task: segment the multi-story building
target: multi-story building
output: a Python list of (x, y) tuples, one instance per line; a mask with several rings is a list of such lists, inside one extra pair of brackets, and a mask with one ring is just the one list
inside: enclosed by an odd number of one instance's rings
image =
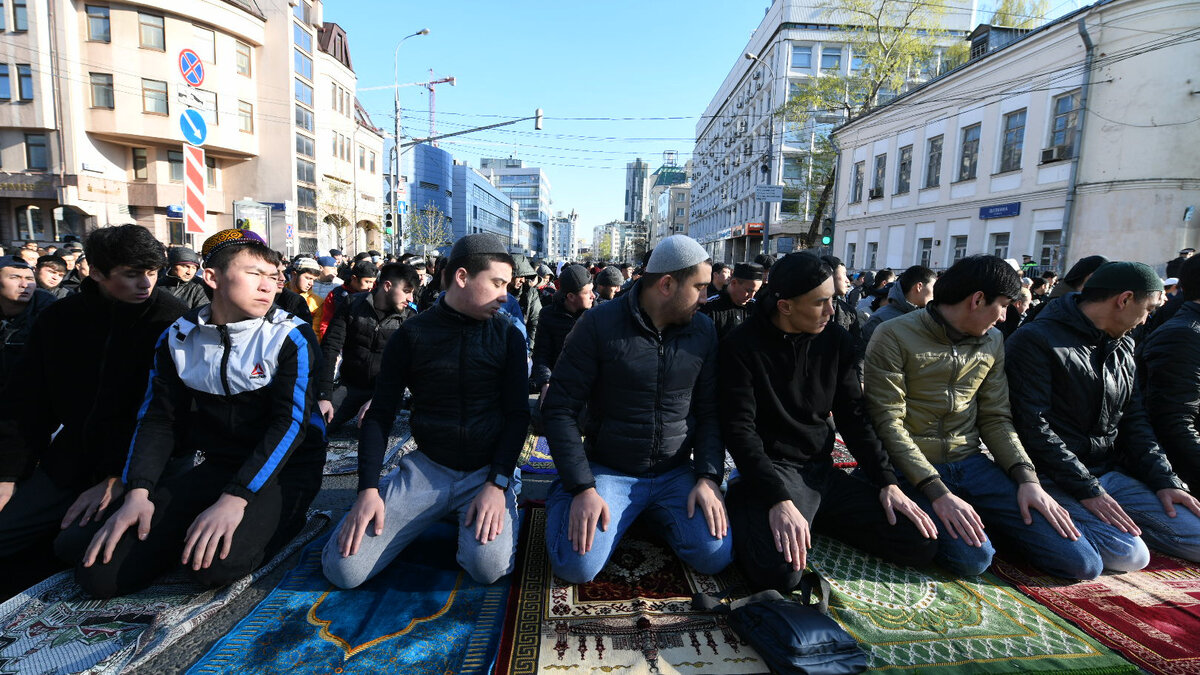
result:
[(408, 185), (411, 193), (410, 215), (434, 208), (446, 218), (447, 231), (453, 231), (453, 224), (455, 213), (453, 208), (454, 170), (455, 162), (452, 155), (447, 151), (428, 143), (421, 143), (412, 147), (408, 153), (412, 155), (414, 180)]
[(560, 211), (552, 219), (549, 230), (548, 259), (559, 261), (567, 261), (576, 260), (579, 252), (577, 238), (578, 214), (573, 209), (568, 215)]
[(518, 205), (523, 230), (528, 227), (528, 236), (522, 234), (520, 241), (522, 252), (533, 257), (544, 256), (547, 252), (547, 232), (551, 217), (551, 187), (544, 172), (538, 167), (525, 167), (521, 160), (513, 158), (481, 158), (480, 172), (486, 176)]
[(507, 247), (511, 247), (519, 238), (518, 213), (512, 200), (478, 171), (465, 164), (456, 162), (453, 167), (453, 207), (452, 236), (454, 240), (470, 234), (485, 232), (496, 235)]
[[(826, 135), (841, 118), (827, 114), (816, 115), (803, 126), (782, 122), (775, 113), (786, 101), (793, 86), (824, 73), (848, 74), (862, 65), (852, 50), (852, 18), (831, 16), (825, 8), (799, 0), (774, 0), (743, 51), (756, 56), (756, 61), (739, 57), (696, 125), (690, 234), (704, 245), (716, 259), (730, 261), (748, 260), (762, 250), (762, 233), (769, 227), (769, 238), (792, 238), (807, 230), (815, 205), (804, 187), (813, 183), (812, 151), (814, 138)], [(973, 24), (973, 13), (965, 0), (943, 3), (942, 26), (951, 37), (943, 41), (947, 47), (952, 37), (965, 35)], [(785, 185), (784, 201), (766, 204), (755, 199), (755, 189), (758, 184)]]
[(972, 61), (837, 130), (842, 172), (836, 188), (836, 231), (834, 250), (851, 268), (899, 268), (918, 263), (939, 269), (969, 254), (985, 253), (1013, 259), (1030, 253), (1039, 265), (1060, 270), (1086, 254), (1161, 263), (1183, 246), (1200, 246), (1199, 221), (1189, 216), (1200, 199), (1200, 155), (1183, 149), (1196, 145), (1196, 105), (1185, 93), (1194, 89), (1194, 73), (1178, 64), (1200, 63), (1200, 44), (1165, 38), (1181, 25), (1200, 25), (1200, 6), (1183, 0), (1115, 0), (1091, 5), (1030, 32), (981, 25), (972, 35)]
[[(4, 3), (0, 62), (0, 243), (18, 240), (59, 241), (97, 227), (134, 222), (148, 227), (164, 242), (200, 244), (205, 234), (187, 235), (182, 224), (184, 162), (179, 114), (188, 106), (200, 110), (206, 121), (206, 233), (233, 225), (232, 202), (247, 198), (272, 205), (273, 212), (261, 230), (274, 248), (287, 248), (286, 221), (294, 218), (293, 249), (317, 246), (317, 176), (329, 173), (316, 156), (316, 121), (328, 114), (313, 87), (319, 70), (316, 34), (322, 25), (320, 2), (266, 5), (245, 0), (182, 0), (172, 3), (129, 2), (88, 4), (63, 0), (31, 0)], [(182, 48), (195, 50), (206, 72), (197, 88), (183, 85), (178, 60)], [(364, 194), (379, 194), (378, 177), (358, 184)], [(360, 207), (358, 219), (369, 224), (379, 220), (377, 213)], [(296, 146), (296, 155), (267, 151)], [(311, 172), (299, 160), (317, 164)]]
[(626, 180), (624, 218), (625, 222), (639, 222), (646, 219), (648, 207), (646, 202), (648, 188), (649, 164), (638, 157), (634, 162), (626, 163)]
[(597, 260), (612, 260), (616, 259), (621, 248), (622, 233), (619, 220), (602, 225), (594, 226), (592, 244), (590, 250), (591, 255)]
[[(664, 164), (648, 177), (647, 182), (650, 186), (647, 199), (649, 209), (645, 219), (648, 235), (648, 246), (652, 248), (665, 237), (687, 231), (687, 216), (690, 210), (691, 174), (692, 162), (688, 161), (683, 167), (677, 164), (677, 153), (670, 151), (664, 154)], [(686, 207), (682, 202), (689, 202)]]

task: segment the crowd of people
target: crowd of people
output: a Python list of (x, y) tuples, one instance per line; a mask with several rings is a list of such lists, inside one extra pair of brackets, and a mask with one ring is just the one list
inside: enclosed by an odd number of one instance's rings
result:
[[(1200, 479), (1200, 265), (1185, 249), (1165, 280), (1144, 263), (1083, 257), (1062, 276), (985, 254), (966, 257), (940, 273), (923, 266), (849, 274), (841, 260), (801, 252), (725, 265), (684, 234), (665, 238), (638, 265), (529, 261), (489, 234), (468, 234), (435, 260), (370, 252), (284, 258), (250, 230), (224, 230), (206, 239), (201, 250), (162, 246), (146, 229), (133, 225), (98, 229), (81, 245), (41, 251), (34, 245), (0, 258), (0, 381), (7, 405), (0, 412), (0, 592), (5, 597), (65, 564), (88, 593), (101, 599), (134, 592), (181, 563), (210, 587), (231, 582), (261, 565), (298, 532), (321, 483), (327, 434), (354, 423), (359, 437), (357, 497), (323, 550), (322, 571), (336, 586), (353, 589), (381, 571), (431, 524), (450, 517), (459, 523), (457, 562), (483, 584), (514, 571), (521, 480), (518, 462), (530, 429), (546, 437), (558, 474), (547, 498), (547, 548), (555, 575), (574, 583), (598, 576), (636, 518), (649, 518), (682, 560), (703, 574), (738, 564), (753, 587), (789, 591), (798, 585), (817, 532), (899, 565), (941, 565), (959, 575), (982, 574), (1000, 546), (1067, 580), (1143, 568), (1153, 549), (1200, 562), (1200, 505), (1188, 488)], [(381, 479), (389, 431), (404, 407), (417, 448)], [(841, 441), (857, 462), (852, 472), (835, 468), (832, 452)]]

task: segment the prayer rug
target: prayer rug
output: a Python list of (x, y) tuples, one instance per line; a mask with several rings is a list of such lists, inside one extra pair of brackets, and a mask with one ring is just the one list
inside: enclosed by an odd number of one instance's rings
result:
[(687, 567), (652, 530), (634, 524), (603, 571), (592, 583), (571, 585), (552, 575), (545, 539), (545, 509), (535, 507), (524, 511), (528, 526), (523, 533), (519, 563), (520, 581), (510, 605), (495, 672), (516, 674), (575, 673), (766, 673), (770, 670), (757, 654), (728, 628), (722, 617), (693, 610), (689, 602), (694, 592), (719, 593), (730, 587), (742, 587), (741, 580), (733, 570), (714, 577), (699, 574)]
[(857, 461), (848, 449), (848, 448), (842, 439), (839, 435), (835, 437), (835, 443), (832, 452), (832, 458), (835, 467), (845, 469), (852, 469), (857, 467)]
[(827, 537), (817, 537), (809, 559), (809, 567), (820, 572), (832, 585), (830, 613), (867, 651), (871, 671), (937, 673), (961, 672), (978, 673), (1051, 672), (1070, 675), (1138, 673), (1139, 669), (1042, 606), (1037, 605), (989, 574), (961, 579), (935, 568), (920, 570), (892, 565)]
[(264, 566), (231, 585), (216, 589), (206, 589), (188, 580), (182, 570), (166, 575), (156, 584), (140, 592), (108, 600), (88, 599), (75, 582), (72, 570), (58, 573), (0, 605), (0, 673), (36, 673), (40, 675), (77, 673), (112, 674), (137, 666), (165, 649), (209, 618), (317, 535), (330, 519), (327, 511), (312, 514), (300, 534)]
[(1073, 622), (1101, 642), (1117, 650), (1135, 663), (1151, 673), (1171, 674), (1200, 673), (1200, 566), (1171, 556), (1154, 553), (1148, 566), (1140, 571), (1121, 574), (1106, 574), (1092, 581), (1072, 582), (1043, 574), (1029, 567), (1016, 565), (997, 559), (992, 569), (998, 576), (1011, 582), (1033, 599)]
[(487, 586), (474, 582), (456, 563), (457, 527), (441, 522), (423, 534), (377, 576), (354, 590), (341, 590), (330, 584), (321, 573), (321, 553), (327, 536), (313, 543), (303, 554), (299, 565), (246, 617), (187, 672), (195, 674), (241, 672), (268, 673), (402, 673), (406, 675), (489, 674), (495, 655), (511, 584), (511, 575)]
[(522, 475), (529, 474), (557, 474), (557, 470), (551, 457), (546, 438), (542, 436), (537, 436), (531, 433), (527, 438), (518, 462)]
[[(327, 457), (323, 473), (327, 476), (357, 473), (358, 463), (358, 448), (359, 430), (354, 421), (350, 420), (336, 432), (328, 436), (326, 449)], [(397, 416), (387, 442), (387, 449), (384, 460), (382, 474), (386, 474), (396, 467), (402, 457), (416, 447), (411, 436), (408, 411), (403, 411)]]

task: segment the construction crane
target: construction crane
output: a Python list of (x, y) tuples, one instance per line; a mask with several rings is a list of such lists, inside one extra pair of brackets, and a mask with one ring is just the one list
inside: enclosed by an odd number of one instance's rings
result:
[[(453, 87), (456, 83), (456, 78), (452, 77), (436, 78), (433, 69), (430, 69), (430, 80), (420, 85), (429, 90), (429, 138), (436, 139), (437, 135), (436, 130), (435, 114), (436, 102), (436, 85), (449, 83)], [(436, 147), (438, 145), (436, 140), (432, 140), (431, 144)]]

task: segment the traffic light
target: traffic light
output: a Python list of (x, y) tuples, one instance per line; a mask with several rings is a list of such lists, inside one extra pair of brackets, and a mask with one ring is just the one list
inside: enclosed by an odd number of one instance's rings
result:
[(384, 214), (384, 228), (385, 234), (389, 235), (393, 234), (393, 215), (390, 211)]
[(821, 244), (827, 246), (831, 245), (833, 242), (833, 223), (831, 219), (827, 218), (824, 220), (821, 240)]
[(543, 110), (539, 107), (535, 112), (535, 130), (542, 130), (543, 126)]

